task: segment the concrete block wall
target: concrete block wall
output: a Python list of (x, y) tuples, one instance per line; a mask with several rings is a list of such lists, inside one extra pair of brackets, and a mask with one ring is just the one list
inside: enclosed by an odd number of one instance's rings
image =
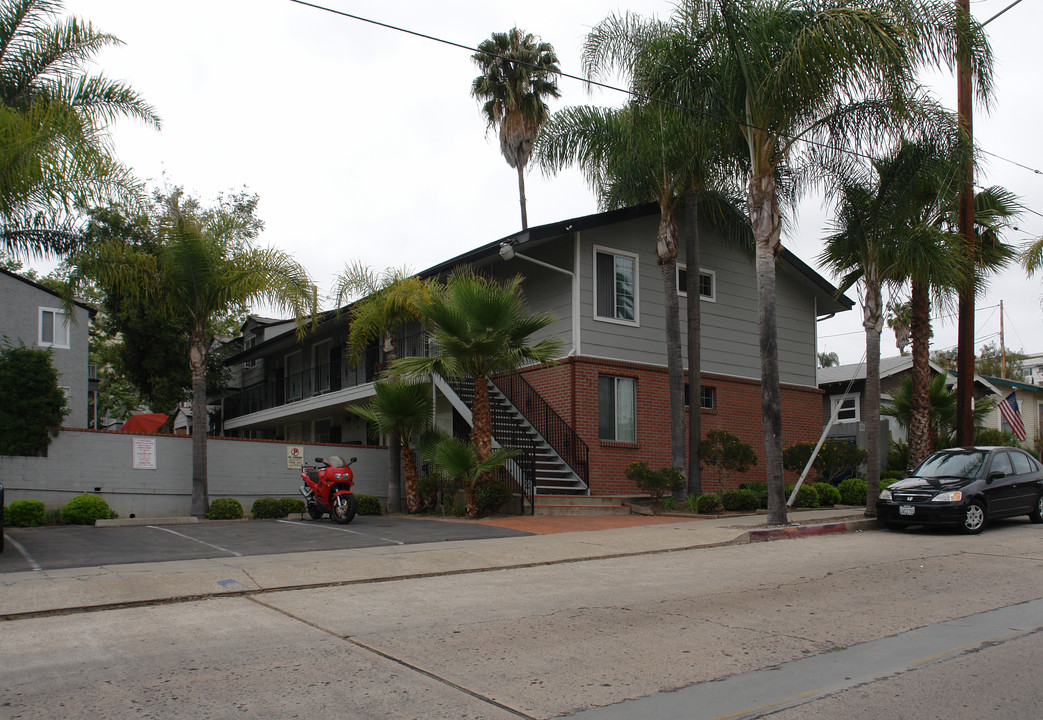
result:
[[(122, 517), (173, 517), (189, 515), (192, 479), (191, 437), (164, 435), (144, 436), (111, 432), (65, 429), (49, 445), (47, 457), (0, 457), (0, 480), (5, 486), (5, 502), (27, 498), (42, 500), (50, 509), (62, 506), (75, 496), (85, 492), (102, 497)], [(291, 443), (257, 440), (208, 438), (207, 447), (209, 500), (230, 496), (239, 500), (247, 513), (257, 497), (299, 497), (300, 471), (287, 468), (287, 448)], [(334, 455), (359, 458), (353, 466), (355, 492), (378, 496), (384, 504), (387, 498), (388, 458), (386, 447), (293, 443), (303, 446), (305, 460)], [(156, 470), (133, 469), (133, 438), (146, 437), (156, 440)]]

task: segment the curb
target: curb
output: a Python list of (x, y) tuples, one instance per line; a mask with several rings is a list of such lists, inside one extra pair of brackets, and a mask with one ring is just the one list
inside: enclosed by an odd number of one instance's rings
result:
[(838, 533), (860, 532), (864, 530), (879, 529), (877, 519), (866, 518), (855, 520), (768, 528), (750, 529), (749, 534), (749, 543), (815, 536)]
[(193, 516), (182, 517), (160, 518), (134, 518), (100, 519), (95, 521), (95, 527), (119, 527), (153, 525), (176, 525), (197, 523), (199, 519)]

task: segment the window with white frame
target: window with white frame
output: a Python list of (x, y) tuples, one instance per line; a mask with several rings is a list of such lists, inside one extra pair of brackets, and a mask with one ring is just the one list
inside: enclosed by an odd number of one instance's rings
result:
[[(831, 396), (831, 412), (836, 412), (836, 423), (851, 423), (860, 421), (860, 400), (858, 395), (854, 394), (849, 394), (845, 395)], [(839, 404), (839, 411), (837, 407)]]
[(633, 378), (602, 375), (599, 378), (598, 399), (599, 439), (607, 441), (626, 442), (636, 442), (636, 380)]
[[(713, 411), (717, 409), (716, 388), (712, 386), (700, 385), (700, 409), (707, 410)], [(684, 404), (686, 408), (690, 405), (690, 385), (686, 382), (684, 386)]]
[[(701, 298), (712, 302), (716, 302), (716, 287), (715, 272), (711, 270), (700, 269), (699, 276), (699, 292)], [(677, 263), (677, 285), (678, 293), (683, 296), (687, 296), (687, 267), (683, 264)]]
[(41, 307), (38, 316), (38, 345), (42, 347), (63, 348), (70, 348), (70, 334), (66, 315), (62, 309)]
[[(252, 335), (246, 337), (244, 340), (244, 349), (249, 350), (253, 349), (256, 343), (256, 337)], [(256, 367), (257, 363), (256, 359), (251, 359), (244, 362), (244, 367), (248, 368), (252, 368)]]
[(633, 324), (638, 323), (638, 255), (602, 248), (595, 248), (595, 276), (594, 280), (595, 302), (595, 315), (597, 319)]

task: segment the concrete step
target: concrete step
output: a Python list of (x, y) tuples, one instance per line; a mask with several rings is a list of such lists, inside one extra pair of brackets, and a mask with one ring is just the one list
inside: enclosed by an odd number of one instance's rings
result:
[(629, 507), (621, 506), (585, 506), (563, 505), (544, 505), (536, 504), (534, 515), (540, 516), (623, 516), (631, 514)]
[(586, 507), (605, 508), (624, 507), (622, 499), (618, 497), (579, 495), (552, 495), (544, 494), (536, 496), (536, 505), (565, 505), (577, 507)]

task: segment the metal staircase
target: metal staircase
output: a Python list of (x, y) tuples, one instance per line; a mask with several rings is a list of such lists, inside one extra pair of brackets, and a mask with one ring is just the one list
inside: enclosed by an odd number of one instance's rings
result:
[[(506, 469), (519, 485), (523, 496), (534, 506), (534, 495), (589, 495), (587, 479), (588, 450), (586, 445), (533, 388), (519, 375), (498, 377), (489, 383), (489, 391), (494, 443), (501, 446), (518, 448), (522, 453), (507, 464)], [(470, 379), (448, 382), (436, 379), (439, 388), (469, 424), (473, 424), (470, 411), (475, 387)], [(523, 413), (519, 406), (524, 407), (528, 413)]]

